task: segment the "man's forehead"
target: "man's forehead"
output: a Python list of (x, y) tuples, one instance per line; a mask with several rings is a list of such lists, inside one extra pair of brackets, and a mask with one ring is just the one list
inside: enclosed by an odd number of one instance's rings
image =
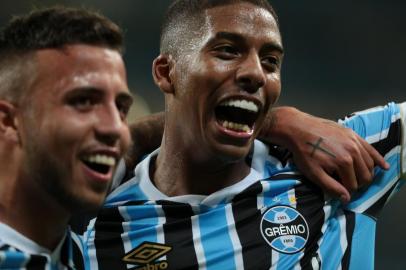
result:
[(206, 25), (209, 31), (215, 32), (227, 32), (240, 33), (243, 35), (249, 33), (266, 38), (268, 36), (273, 40), (280, 40), (280, 35), (278, 25), (272, 14), (266, 9), (250, 3), (242, 2), (241, 3), (215, 7), (210, 9), (206, 10)]
[(108, 89), (112, 86), (124, 89), (129, 88), (126, 84), (126, 73), (124, 63), (119, 52), (107, 48), (89, 45), (69, 45), (62, 48), (47, 49), (38, 50), (36, 54), (37, 70), (38, 74), (35, 83), (37, 85), (47, 85), (48, 88), (60, 92), (61, 89), (69, 89), (78, 87), (91, 86)]
[(79, 61), (77, 60), (88, 61), (92, 60), (97, 57), (106, 61), (111, 60), (116, 60), (121, 59), (121, 55), (118, 51), (105, 47), (83, 44), (73, 44), (71, 45), (66, 45), (62, 47), (58, 48), (47, 48), (41, 49), (36, 52), (38, 58), (43, 61), (52, 60), (52, 58), (66, 58), (67, 61), (69, 58), (73, 61)]
[(45, 75), (50, 72), (55, 76), (59, 76), (62, 78), (70, 76), (74, 74), (83, 74), (95, 72), (108, 72), (114, 74), (118, 72), (125, 73), (125, 69), (123, 60), (119, 52), (108, 48), (89, 45), (80, 45), (69, 45), (59, 48), (41, 49), (36, 52), (36, 60), (39, 73), (44, 73)]
[(258, 23), (263, 20), (267, 20), (273, 24), (276, 28), (278, 27), (276, 21), (274, 17), (269, 10), (251, 3), (245, 2), (241, 2), (233, 4), (218, 6), (214, 7), (206, 10), (205, 13), (211, 23), (228, 22), (229, 25), (232, 25), (237, 22), (247, 24)]

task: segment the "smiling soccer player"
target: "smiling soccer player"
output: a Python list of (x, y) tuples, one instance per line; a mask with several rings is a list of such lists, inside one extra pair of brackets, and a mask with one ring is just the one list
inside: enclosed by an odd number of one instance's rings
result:
[[(359, 113), (341, 123), (352, 128), (376, 147), (391, 164), (391, 170), (375, 169), (375, 183), (355, 193), (349, 205), (333, 199), (308, 181), (287, 156), (274, 146), (268, 146), (255, 139), (265, 122), (265, 118), (280, 94), (281, 88), (280, 74), (284, 52), (276, 14), (267, 1), (259, 0), (176, 0), (169, 8), (161, 33), (161, 54), (153, 62), (153, 75), (156, 83), (165, 95), (165, 129), (161, 146), (136, 167), (133, 178), (119, 187), (108, 196), (106, 204), (86, 232), (86, 261), (89, 269), (330, 269), (372, 269), (376, 216), (392, 193), (400, 187), (405, 165), (401, 155), (404, 142), (401, 136), (405, 120), (405, 105), (394, 104)], [(309, 156), (319, 152), (329, 157), (323, 141), (319, 140), (306, 145), (311, 150)]]
[(113, 174), (119, 160), (129, 148), (130, 136), (125, 117), (132, 101), (127, 84), (126, 73), (122, 55), (123, 38), (119, 27), (101, 15), (84, 10), (59, 7), (33, 11), (29, 14), (15, 17), (0, 33), (0, 269), (81, 269), (82, 265), (73, 263), (73, 256), (81, 249), (81, 243), (74, 245), (71, 238), (79, 239), (72, 234), (68, 226), (69, 218), (85, 210), (94, 210), (101, 206), (110, 187)]

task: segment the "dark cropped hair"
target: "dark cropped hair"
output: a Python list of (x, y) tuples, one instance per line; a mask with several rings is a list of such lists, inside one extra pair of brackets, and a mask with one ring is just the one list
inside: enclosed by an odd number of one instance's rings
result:
[(189, 43), (191, 39), (201, 34), (201, 28), (204, 24), (204, 11), (211, 8), (245, 2), (261, 7), (270, 12), (279, 27), (279, 24), (277, 15), (270, 3), (266, 0), (175, 0), (168, 8), (162, 24), (160, 40), (160, 50), (162, 54), (170, 54), (176, 57), (180, 54), (181, 50), (185, 49), (184, 46)]
[(122, 52), (123, 48), (123, 37), (121, 29), (115, 23), (98, 13), (78, 8), (69, 8), (59, 6), (33, 11), (25, 16), (17, 16), (11, 19), (9, 23), (4, 27), (0, 33), (0, 50), (8, 49), (25, 50), (35, 50), (47, 48), (59, 48), (65, 45), (81, 43), (81, 44), (98, 45), (108, 47), (116, 50)]
[(122, 29), (107, 18), (96, 12), (89, 11), (81, 8), (70, 8), (58, 6), (49, 8), (35, 10), (25, 15), (13, 17), (5, 27), (0, 30), (0, 98), (6, 98), (12, 101), (16, 101), (26, 85), (28, 78), (24, 80), (30, 68), (29, 62), (30, 58), (36, 50), (53, 48), (57, 49), (62, 48), (67, 45), (80, 44), (94, 45), (109, 48), (118, 51), (121, 55), (124, 49)]

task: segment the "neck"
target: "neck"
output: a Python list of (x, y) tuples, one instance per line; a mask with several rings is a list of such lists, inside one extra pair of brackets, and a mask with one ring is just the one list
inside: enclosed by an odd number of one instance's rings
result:
[(6, 224), (33, 241), (42, 246), (51, 250), (54, 250), (65, 234), (70, 215), (68, 211), (64, 209), (54, 200), (35, 183), (26, 178), (16, 177), (16, 173), (7, 173), (7, 168), (0, 168), (2, 172), (0, 176), (0, 222)]
[[(234, 184), (238, 182), (249, 174), (250, 168), (246, 163), (244, 159), (236, 161), (228, 161), (218, 158), (218, 155), (208, 155), (202, 159), (202, 155), (196, 158), (196, 148), (188, 147), (182, 142), (177, 144), (175, 139), (170, 141), (164, 133), (164, 137), (160, 151), (156, 160), (151, 160), (150, 174), (156, 186), (160, 191), (169, 196), (175, 196), (191, 194), (207, 195)], [(172, 143), (164, 143), (169, 141)]]

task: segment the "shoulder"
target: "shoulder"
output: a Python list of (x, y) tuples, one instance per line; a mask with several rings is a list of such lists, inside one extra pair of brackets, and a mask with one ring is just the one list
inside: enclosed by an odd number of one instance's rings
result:
[(362, 137), (366, 139), (370, 143), (375, 143), (380, 140), (388, 136), (388, 131), (396, 129), (399, 130), (400, 135), (400, 130), (404, 124), (405, 120), (404, 113), (403, 113), (405, 105), (397, 104), (392, 102), (384, 106), (379, 106), (372, 108), (356, 112), (340, 120), (339, 119), (339, 123), (347, 127), (352, 129), (356, 132)]
[(270, 178), (275, 177), (280, 174), (296, 175), (300, 175), (300, 173), (293, 162), (292, 158), (292, 154), (286, 148), (276, 145), (267, 145), (257, 139), (254, 144), (250, 154), (247, 159), (252, 168), (260, 173), (262, 179)]
[[(121, 171), (125, 171), (128, 173), (122, 173), (122, 175), (126, 175), (130, 179), (124, 179), (118, 187), (109, 194), (106, 200), (104, 207), (114, 207), (125, 204), (131, 201), (145, 201), (149, 199), (152, 187), (152, 186), (149, 174), (149, 169), (151, 160), (158, 154), (159, 150), (159, 149), (150, 154), (140, 163), (134, 168), (121, 168)], [(127, 172), (131, 171), (131, 173)]]

